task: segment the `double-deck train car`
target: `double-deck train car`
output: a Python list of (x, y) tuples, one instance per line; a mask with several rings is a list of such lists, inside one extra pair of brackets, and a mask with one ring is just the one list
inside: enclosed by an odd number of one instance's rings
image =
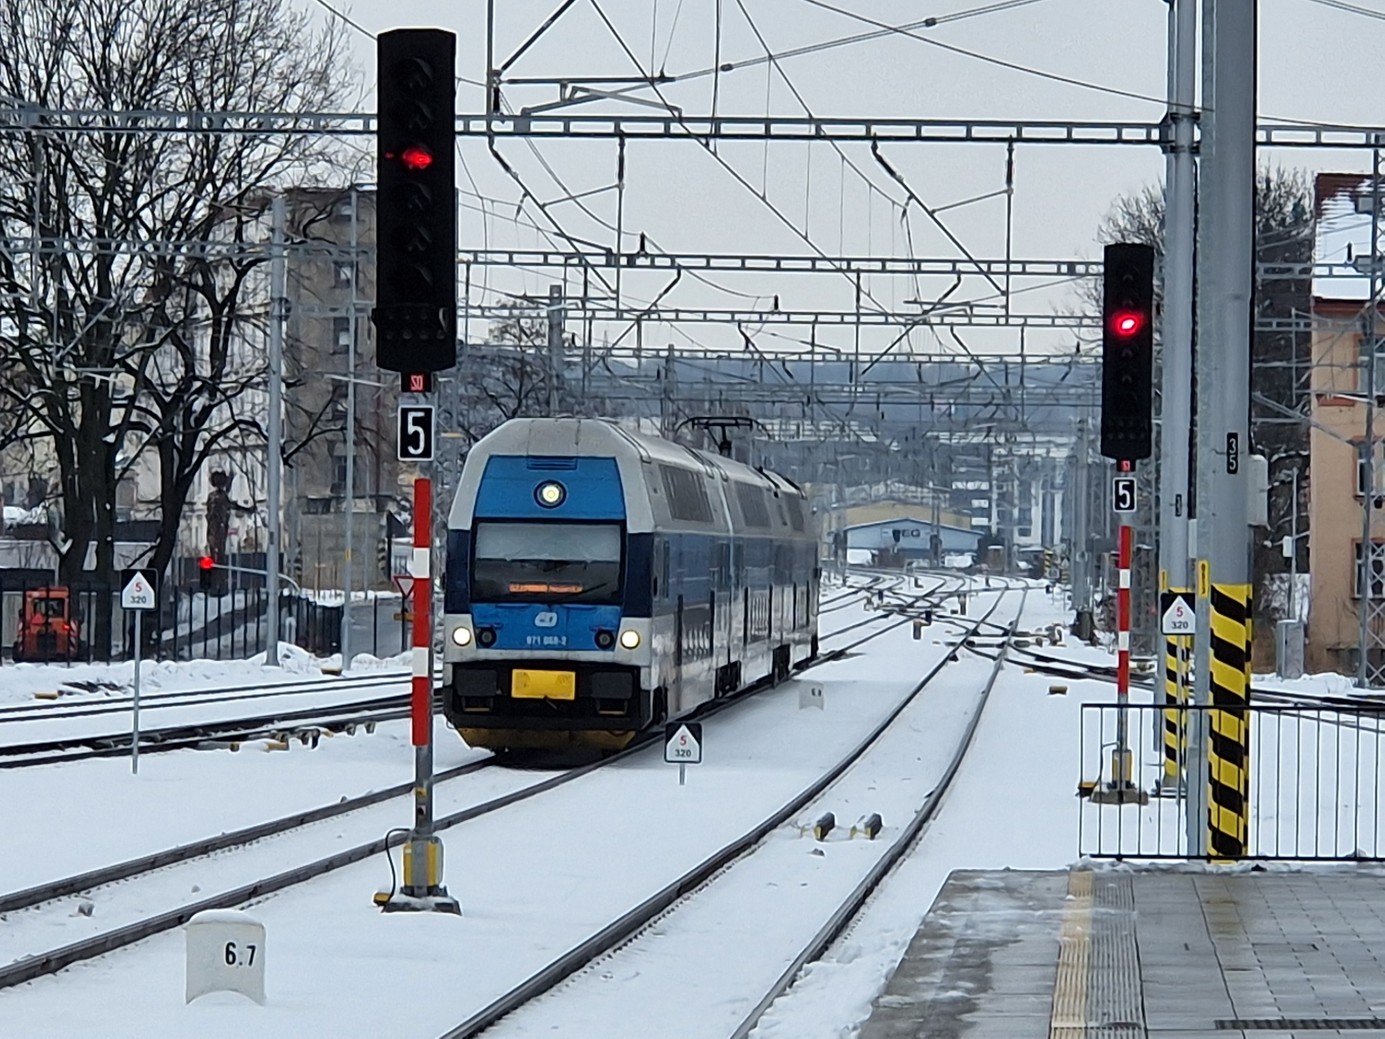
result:
[(640, 730), (766, 679), (778, 680), (816, 653), (819, 568), (816, 524), (801, 489), (783, 476), (594, 419), (512, 419), (480, 441), (468, 456), (449, 519), (444, 599), (445, 714), (469, 744), (500, 749), (625, 745)]

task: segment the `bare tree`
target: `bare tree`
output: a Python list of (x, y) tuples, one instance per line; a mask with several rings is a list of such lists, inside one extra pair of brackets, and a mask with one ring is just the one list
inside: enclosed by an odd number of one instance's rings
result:
[[(540, 319), (517, 317), (492, 323), (486, 342), (465, 347), (458, 358), (455, 427), (469, 446), (510, 418), (547, 415), (550, 383), (555, 376), (548, 355), (546, 322)], [(590, 402), (584, 402), (565, 372), (556, 373), (559, 412), (569, 414), (591, 414)], [(562, 355), (566, 359), (576, 340), (569, 333), (564, 336)]]
[(156, 454), (162, 521), (151, 564), (164, 570), (171, 558), (183, 509), (197, 472), (209, 455), (238, 437), (259, 435), (259, 419), (237, 399), (265, 377), (252, 346), (264, 317), (248, 307), (258, 268), (267, 261), (261, 216), (270, 190), (291, 182), (325, 155), (322, 141), (305, 135), (245, 135), (206, 133), (67, 132), (45, 113), (55, 110), (229, 112), (330, 110), (345, 94), (350, 73), (340, 30), (331, 22), (322, 28), (285, 0), (0, 0), (0, 93), (32, 114), (32, 128), (0, 138), (0, 444), (37, 440), (59, 475), (61, 579), (71, 581), (83, 571), (93, 543), (97, 575), (108, 579), (114, 565), (115, 487), (149, 453)]

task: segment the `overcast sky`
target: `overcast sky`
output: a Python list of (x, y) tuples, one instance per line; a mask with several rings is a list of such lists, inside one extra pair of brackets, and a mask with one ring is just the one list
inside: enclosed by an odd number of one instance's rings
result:
[[(642, 230), (667, 251), (811, 253), (812, 249), (755, 195), (763, 187), (770, 202), (825, 253), (909, 255), (897, 204), (903, 193), (874, 161), (866, 144), (844, 145), (845, 154), (876, 186), (870, 189), (826, 143), (723, 144), (717, 151), (755, 190), (745, 188), (696, 142), (633, 142), (628, 149), (624, 225), (628, 250)], [(1158, 121), (1165, 104), (1054, 81), (893, 35), (785, 60), (780, 65), (815, 116)], [(827, 0), (833, 5), (891, 25), (938, 15), (942, 22), (918, 35), (1027, 68), (1157, 100), (1166, 94), (1167, 5), (1161, 0), (1034, 0), (1030, 2)], [(721, 61), (736, 63), (765, 54), (754, 28), (775, 52), (871, 31), (870, 25), (798, 0), (598, 0), (580, 0), (509, 70), (511, 76), (629, 76), (638, 72), (597, 11), (604, 11), (641, 64), (676, 75), (710, 67), (716, 52), (716, 9), (722, 8)], [(1385, 2), (1352, 0), (1383, 18), (1342, 10), (1320, 0), (1261, 0), (1259, 111), (1267, 118), (1376, 125), (1385, 79), (1378, 56), (1385, 39)], [(1164, 158), (1155, 147), (1027, 145), (1017, 149), (1012, 253), (1019, 258), (1054, 259), (1098, 256), (1097, 226), (1115, 196), (1161, 178)], [(946, 144), (893, 144), (883, 152), (929, 206), (942, 206), (1004, 188), (1004, 147)], [(460, 188), (509, 202), (487, 217), (464, 208), (462, 247), (549, 247), (560, 239), (532, 202), (513, 220), (520, 191), (479, 141), (466, 141)], [(404, 25), (437, 25), (459, 33), (458, 75), (480, 81), (485, 69), (485, 0), (355, 0), (350, 16), (370, 33)], [(777, 293), (784, 309), (850, 310), (854, 289), (842, 275), (717, 275), (718, 286), (765, 297)], [(776, 71), (763, 63), (718, 76), (718, 113), (801, 115), (804, 109)], [(574, 193), (614, 184), (615, 142), (544, 141), (539, 152)], [(1005, 248), (1005, 200), (1000, 197), (945, 212), (947, 228), (977, 257), (1000, 258)], [(561, 4), (559, 0), (497, 0), (496, 53), (504, 59)], [(909, 310), (904, 299), (936, 298), (951, 282), (874, 277), (866, 290), (890, 310)], [(535, 195), (546, 201), (564, 195), (523, 141), (507, 140), (498, 147)], [(1309, 169), (1367, 170), (1368, 152), (1281, 150), (1261, 157)], [(665, 302), (690, 306), (768, 306), (686, 277)], [(916, 207), (909, 216), (914, 256), (956, 257), (959, 250)], [(710, 76), (664, 87), (664, 96), (690, 116), (710, 113), (714, 78)], [(735, 331), (704, 326), (648, 327), (645, 343), (736, 342)], [(615, 235), (569, 201), (550, 208), (569, 235), (613, 245)], [(1047, 313), (1075, 302), (1068, 287), (1039, 287), (1014, 298), (1015, 312)], [(491, 271), (489, 289), (541, 293), (551, 278), (533, 273)], [(350, 32), (366, 87), (360, 107), (373, 108), (374, 50), (366, 34)], [(627, 304), (649, 300), (668, 279), (664, 273), (625, 276)], [(1018, 331), (962, 333), (980, 348), (1006, 349), (1018, 342)], [(510, 88), (505, 95), (514, 108), (553, 99), (553, 88)], [(1072, 332), (1030, 332), (1030, 347), (1072, 347)], [(615, 193), (583, 200), (600, 219), (615, 224)], [(850, 348), (856, 334), (849, 329), (819, 329), (817, 341)], [(461, 85), (458, 110), (481, 111), (480, 88)], [(951, 298), (981, 298), (990, 290), (981, 279), (968, 279)], [(648, 111), (605, 101), (574, 112)], [(809, 329), (771, 326), (766, 331), (806, 340)], [(887, 343), (891, 330), (863, 332), (865, 346)], [(928, 331), (911, 339), (920, 352), (939, 347)], [(950, 20), (943, 16), (987, 7), (1002, 9)]]

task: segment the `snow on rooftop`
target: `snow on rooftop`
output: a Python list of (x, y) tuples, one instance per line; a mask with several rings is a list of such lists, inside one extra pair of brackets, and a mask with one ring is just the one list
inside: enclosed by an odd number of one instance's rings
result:
[(44, 506), (27, 509), (17, 506), (3, 504), (0, 508), (0, 517), (3, 521), (3, 525), (42, 524), (47, 521), (47, 512)]
[(1312, 294), (1315, 299), (1342, 300), (1366, 300), (1370, 291), (1369, 271), (1352, 272), (1351, 266), (1356, 259), (1370, 257), (1371, 200), (1368, 177), (1358, 174), (1318, 174), (1315, 183), (1317, 214), (1315, 232), (1314, 263), (1339, 265), (1333, 273), (1313, 275)]

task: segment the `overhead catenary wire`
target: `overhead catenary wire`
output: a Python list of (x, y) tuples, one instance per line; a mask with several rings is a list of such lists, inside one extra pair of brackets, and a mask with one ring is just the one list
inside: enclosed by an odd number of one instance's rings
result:
[[(898, 26), (833, 38), (739, 61), (721, 62), (719, 57), (713, 65), (676, 74), (659, 73), (662, 83), (682, 83), (766, 64), (773, 60), (782, 60), (811, 55), (842, 47), (886, 37), (894, 33), (896, 28), (910, 30), (925, 28), (976, 16), (994, 13), (1049, 0), (1004, 0), (1004, 1), (962, 11), (915, 20)], [(613, 90), (613, 95), (621, 95), (647, 89), (648, 83)], [(661, 67), (666, 64), (668, 54), (666, 50)]]
[(799, 0), (799, 1), (875, 27), (885, 33), (903, 36), (949, 52), (1021, 73), (1080, 88), (1131, 99), (1163, 105), (1168, 105), (1167, 97), (1140, 93), (1046, 71), (957, 46), (920, 34), (912, 29), (890, 24), (821, 0)]
[[(525, 143), (540, 165), (550, 178), (564, 193), (563, 199), (548, 203), (553, 205), (560, 201), (570, 201), (591, 220), (599, 226), (614, 233), (619, 233), (617, 226), (599, 215), (579, 196), (557, 172), (531, 139), (526, 138)], [(688, 271), (691, 277), (730, 295), (760, 302), (768, 298), (765, 294), (747, 293), (732, 289), (696, 272)], [(544, 211), (544, 215), (557, 226), (557, 222), (541, 200), (521, 182), (520, 186), (525, 197), (532, 198)], [(627, 235), (638, 234), (642, 242), (652, 245), (662, 253), (664, 248), (643, 232), (626, 231)], [(597, 278), (609, 292), (614, 292), (614, 286), (603, 277)], [(617, 242), (617, 252), (623, 247), (623, 243)], [(563, 237), (570, 237), (565, 231)], [(518, 174), (511, 172), (512, 177)]]
[[(341, 9), (324, 0), (314, 0), (315, 3), (348, 26), (374, 41), (379, 36), (353, 19)], [(485, 84), (477, 80), (454, 74), (454, 78), (458, 81), (473, 86), (484, 88)]]
[[(709, 142), (699, 138), (695, 138), (720, 166), (738, 183), (752, 194), (782, 223), (809, 246), (822, 258), (830, 261), (830, 257), (763, 193), (757, 192), (741, 173), (728, 163), (711, 147)], [(598, 0), (591, 0), (591, 5), (632, 64), (641, 74), (648, 75), (641, 67), (638, 59), (616, 27), (612, 23)], [(686, 122), (664, 95), (652, 77), (648, 77), (652, 88), (660, 100), (675, 118), (687, 128)], [(865, 294), (885, 313), (883, 303), (869, 294)], [(843, 270), (838, 273), (852, 282), (850, 274)]]
[[(764, 51), (768, 62), (784, 83), (800, 106), (810, 118), (817, 118), (813, 110), (773, 53), (768, 43), (742, 0), (736, 0), (737, 5), (751, 30)], [(838, 142), (829, 142), (845, 164), (856, 173), (871, 191), (878, 193), (893, 205), (898, 206), (898, 202), (892, 198), (876, 184), (865, 171), (852, 161)]]
[(1349, 3), (1344, 0), (1308, 0), (1308, 2), (1358, 15), (1385, 21), (1385, 12), (1364, 7), (1357, 4)]

